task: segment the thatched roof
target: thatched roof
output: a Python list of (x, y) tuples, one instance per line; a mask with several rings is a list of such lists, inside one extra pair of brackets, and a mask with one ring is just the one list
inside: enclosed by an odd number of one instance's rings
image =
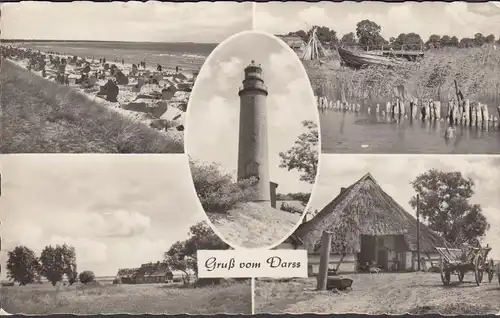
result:
[[(324, 230), (333, 232), (332, 247), (332, 253), (356, 253), (360, 251), (361, 235), (401, 235), (404, 239), (407, 251), (417, 251), (417, 238), (416, 231), (417, 223), (416, 218), (406, 211), (391, 197), (385, 192), (370, 174), (366, 174), (354, 184), (342, 190), (340, 194), (309, 221), (300, 225), (291, 238), (305, 247), (310, 252), (319, 252), (321, 237)], [(420, 229), (420, 251), (425, 252), (434, 252), (436, 246), (450, 246), (449, 242), (445, 243), (443, 239), (422, 223)]]

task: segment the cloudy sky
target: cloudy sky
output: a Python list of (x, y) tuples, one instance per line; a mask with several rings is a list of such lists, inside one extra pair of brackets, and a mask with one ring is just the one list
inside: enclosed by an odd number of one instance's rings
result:
[(238, 91), (244, 77), (244, 68), (253, 60), (263, 68), (264, 80), (269, 92), (267, 99), (270, 177), (271, 181), (279, 183), (278, 192), (283, 193), (305, 191), (311, 191), (312, 185), (299, 181), (299, 174), (279, 167), (279, 152), (288, 150), (300, 134), (306, 131), (301, 122), (308, 119), (318, 123), (318, 112), (315, 105), (314, 96), (308, 78), (299, 59), (285, 43), (265, 34), (245, 32), (222, 43), (212, 52), (201, 69), (190, 99), (186, 121), (185, 147), (187, 152), (192, 158), (205, 162), (216, 162), (236, 176), (238, 148), (239, 116), (239, 100)]
[[(76, 247), (78, 271), (91, 270), (98, 276), (115, 276), (119, 268), (138, 267), (143, 263), (160, 261), (173, 242), (187, 238), (190, 226), (206, 218), (195, 192), (185, 155), (83, 155), (8, 155), (0, 157), (2, 172), (2, 197), (0, 205), (2, 224), (1, 233), (3, 241), (1, 255), (2, 265), (6, 260), (6, 250), (18, 244), (26, 245), (39, 253), (45, 245), (67, 243)], [(4, 279), (7, 272), (1, 271)]]
[(321, 2), (317, 3), (295, 2), (284, 3), (278, 2), (256, 4), (255, 25), (256, 29), (278, 34), (284, 34), (302, 29), (307, 31), (314, 25), (326, 26), (338, 32), (338, 37), (350, 32), (355, 32), (357, 23), (362, 20), (367, 19), (375, 22), (381, 26), (381, 33), (385, 38), (396, 37), (401, 33), (407, 33), (414, 32), (420, 34), (425, 41), (432, 34), (447, 35), (460, 37), (473, 37), (476, 33), (480, 32), (486, 35), (494, 34), (496, 38), (500, 37), (500, 2), (476, 3), (455, 2), (451, 3), (439, 2), (429, 2), (421, 3), (413, 2), (397, 3), (373, 2), (347, 2), (337, 3)]
[(252, 3), (225, 2), (213, 3), (209, 2), (189, 3), (172, 3), (153, 1), (145, 3), (135, 1), (123, 2), (94, 3), (86, 1), (79, 1), (64, 3), (58, 3), (31, 1), (25, 1), (18, 3), (11, 3), (3, 4), (1, 21), (2, 37), (9, 39), (33, 39), (78, 40), (126, 41), (151, 42), (179, 42), (218, 43), (236, 32), (251, 29), (252, 23)]
[(357, 181), (367, 173), (371, 173), (381, 187), (401, 205), (408, 212), (415, 216), (415, 212), (408, 203), (410, 199), (415, 193), (410, 183), (420, 174), (434, 168), (446, 172), (459, 171), (466, 177), (472, 178), (475, 182), (475, 195), (471, 198), (472, 203), (480, 204), (491, 226), (490, 230), (485, 237), (485, 243), (489, 243), (493, 248), (490, 256), (500, 261), (500, 185), (498, 181), (500, 177), (500, 157), (444, 155), (440, 156), (428, 156), (424, 155), (416, 156), (393, 155), (389, 156), (381, 155), (377, 156), (371, 155), (342, 155), (322, 154), (319, 175), (310, 204), (312, 208), (320, 210), (337, 196), (341, 187), (348, 187)]

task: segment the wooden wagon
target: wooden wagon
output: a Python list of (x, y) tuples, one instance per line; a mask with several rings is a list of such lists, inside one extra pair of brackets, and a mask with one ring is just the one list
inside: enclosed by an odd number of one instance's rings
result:
[(486, 248), (474, 247), (469, 247), (465, 250), (459, 249), (455, 249), (444, 247), (436, 247), (437, 252), (441, 255), (441, 278), (444, 285), (449, 285), (451, 280), (451, 275), (457, 275), (460, 283), (462, 283), (466, 272), (474, 272), (475, 277), (475, 281), (478, 286), (482, 283), (484, 273), (487, 273), (489, 281), (492, 281), (494, 274), (494, 265), (493, 260), (487, 262), (487, 257), (492, 248), (487, 246)]

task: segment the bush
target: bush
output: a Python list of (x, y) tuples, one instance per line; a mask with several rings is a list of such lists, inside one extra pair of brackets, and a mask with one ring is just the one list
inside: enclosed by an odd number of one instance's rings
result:
[(237, 182), (234, 182), (230, 174), (223, 172), (219, 165), (214, 163), (210, 164), (202, 164), (192, 161), (190, 161), (191, 171), (195, 188), (202, 205), (205, 211), (210, 212), (225, 213), (239, 203), (248, 202), (254, 197), (255, 191), (253, 187), (257, 181), (256, 177)]
[(280, 210), (287, 212), (294, 213), (302, 214), (304, 211), (295, 207), (284, 202), (282, 202), (280, 208)]
[(113, 280), (113, 284), (122, 284), (122, 282), (121, 278), (117, 277)]
[(95, 276), (94, 272), (90, 271), (83, 271), (83, 272), (79, 274), (79, 281), (83, 284), (87, 284), (95, 281)]

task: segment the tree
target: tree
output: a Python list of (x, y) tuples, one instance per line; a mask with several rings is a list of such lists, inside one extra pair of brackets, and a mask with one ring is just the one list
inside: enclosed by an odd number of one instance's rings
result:
[(318, 126), (312, 121), (303, 121), (302, 124), (308, 131), (299, 135), (297, 140), (295, 142), (293, 147), (284, 153), (280, 151), (279, 155), (281, 159), (280, 167), (289, 169), (287, 171), (296, 170), (302, 173), (300, 180), (313, 184), (316, 178), (318, 161)]
[[(469, 201), (473, 194), (474, 182), (470, 179), (465, 179), (460, 172), (444, 172), (432, 169), (427, 172), (420, 175), (411, 183), (415, 191), (420, 197), (419, 211), (424, 220), (427, 221), (430, 228), (441, 235), (446, 241), (456, 245), (464, 243), (475, 245), (479, 244), (489, 227), (486, 217), (482, 213), (480, 205), (476, 204), (471, 204)], [(415, 209), (417, 205), (416, 195), (408, 202)]]
[(7, 277), (23, 286), (30, 283), (34, 283), (38, 277), (39, 272), (40, 268), (40, 264), (38, 259), (34, 251), (25, 246), (16, 246), (13, 250), (8, 252), (8, 258), (6, 266), (7, 272)]
[(78, 277), (76, 261), (76, 251), (74, 247), (72, 246), (68, 246), (67, 244), (63, 244), (60, 248), (60, 252), (62, 255), (63, 261), (65, 265), (65, 275), (67, 276), (68, 282), (71, 285), (75, 283)]
[(452, 36), (448, 44), (450, 46), (454, 47), (458, 47), (459, 43), (459, 41), (457, 37), (456, 36)]
[(483, 35), (482, 33), (476, 33), (474, 36), (474, 45), (478, 47), (482, 46), (486, 41), (486, 39)]
[(367, 20), (366, 19), (358, 22), (356, 30), (356, 35), (358, 39), (359, 44), (363, 47), (367, 48), (371, 48), (377, 45), (377, 42), (380, 42), (380, 37), (381, 27), (373, 21)]
[(491, 44), (495, 42), (495, 35), (491, 34), (489, 35), (485, 38), (485, 42)]
[(316, 35), (319, 41), (323, 44), (329, 47), (331, 47), (337, 44), (338, 42), (336, 31), (332, 30), (327, 27), (323, 26), (315, 26), (309, 30), (307, 34), (307, 38), (309, 39), (312, 34), (314, 29), (316, 28)]
[(441, 36), (434, 34), (430, 36), (428, 40), (425, 44), (428, 48), (440, 48), (442, 44), (441, 43)]
[(345, 34), (340, 41), (342, 45), (344, 45), (348, 47), (352, 47), (357, 45), (356, 35), (352, 32)]
[(172, 269), (182, 271), (186, 277), (184, 283), (190, 284), (190, 272), (193, 271), (196, 276), (198, 272), (197, 263), (197, 250), (220, 250), (227, 249), (230, 247), (221, 240), (205, 222), (200, 222), (191, 227), (188, 234), (189, 238), (184, 241), (179, 241), (173, 244), (170, 248), (164, 255), (164, 262)]
[(63, 245), (55, 245), (57, 247), (47, 246), (43, 249), (40, 257), (41, 267), (41, 274), (45, 277), (54, 285), (62, 280), (65, 274), (67, 276), (70, 283), (74, 283), (76, 279), (76, 254), (74, 248), (65, 244)]
[(297, 36), (301, 38), (304, 42), (307, 42), (309, 38), (308, 32), (307, 34), (304, 30), (299, 30), (294, 32), (290, 32), (286, 35), (289, 36)]
[(92, 282), (95, 281), (95, 275), (93, 271), (88, 271), (89, 270), (81, 272), (78, 277), (80, 282), (83, 284), (87, 284)]
[(459, 43), (459, 47), (462, 48), (470, 48), (475, 46), (475, 40), (471, 38), (462, 38)]

